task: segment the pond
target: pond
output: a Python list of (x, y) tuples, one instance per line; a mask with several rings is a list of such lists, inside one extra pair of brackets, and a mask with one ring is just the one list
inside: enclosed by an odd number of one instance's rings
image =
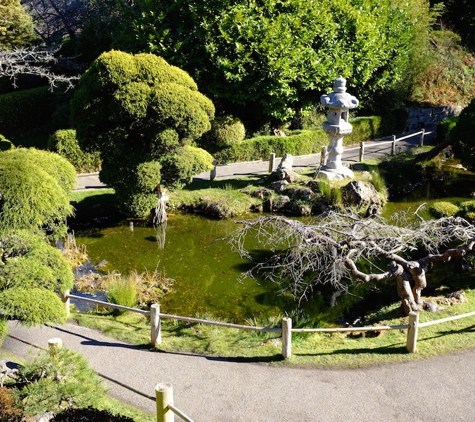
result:
[(193, 215), (177, 214), (169, 217), (165, 234), (142, 223), (135, 223), (132, 232), (128, 221), (112, 227), (76, 233), (77, 245), (86, 245), (88, 255), (95, 265), (105, 259), (108, 263), (102, 270), (110, 271), (117, 270), (124, 275), (135, 269), (139, 272), (157, 270), (166, 276), (174, 279), (173, 292), (168, 294), (161, 303), (161, 312), (189, 316), (203, 315), (207, 313), (230, 320), (242, 322), (248, 318), (277, 314), (281, 312), (281, 299), (276, 297), (274, 285), (263, 286), (250, 279), (239, 280), (242, 271), (249, 265), (248, 261), (240, 258), (239, 254), (232, 252), (230, 246), (224, 241), (215, 241), (233, 233), (238, 227), (233, 220), (211, 220)]

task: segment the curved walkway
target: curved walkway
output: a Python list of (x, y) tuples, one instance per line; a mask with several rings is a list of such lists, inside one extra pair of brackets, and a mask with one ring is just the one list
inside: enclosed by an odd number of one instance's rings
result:
[[(110, 388), (110, 395), (149, 412), (155, 412), (154, 401), (142, 396), (153, 396), (155, 384), (168, 381), (173, 384), (175, 405), (196, 422), (232, 422), (236, 421), (277, 422), (367, 422), (414, 421), (435, 422), (473, 421), (475, 412), (475, 382), (473, 377), (475, 349), (422, 361), (352, 370), (298, 369), (265, 364), (227, 361), (216, 358), (182, 354), (162, 353), (132, 346), (108, 337), (89, 329), (72, 324), (66, 324), (56, 328), (44, 327), (28, 329), (11, 322), (9, 326), (11, 337), (5, 339), (2, 349), (26, 358), (32, 357), (24, 341), (46, 347), (48, 338), (61, 337), (66, 348), (77, 350), (87, 358), (92, 368), (105, 377)], [(139, 395), (119, 385), (128, 385), (143, 395)]]

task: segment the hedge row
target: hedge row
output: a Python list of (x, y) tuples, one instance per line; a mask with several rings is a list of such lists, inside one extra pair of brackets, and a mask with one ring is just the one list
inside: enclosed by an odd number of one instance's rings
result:
[(0, 95), (0, 133), (11, 139), (25, 134), (36, 128), (44, 126), (46, 122), (50, 121), (56, 106), (55, 95), (49, 90), (49, 86), (30, 89)]
[[(268, 159), (271, 153), (275, 153), (278, 158), (286, 154), (297, 155), (306, 155), (320, 152), (322, 146), (328, 145), (329, 139), (327, 135), (321, 128), (316, 130), (305, 130), (292, 132), (287, 136), (283, 137), (275, 136), (262, 136), (245, 140), (238, 144), (233, 145), (214, 154), (215, 158), (219, 164)], [(358, 144), (359, 142), (377, 138), (391, 133), (391, 127), (383, 128), (383, 119), (378, 116), (352, 118), (353, 132), (343, 138), (344, 145)]]

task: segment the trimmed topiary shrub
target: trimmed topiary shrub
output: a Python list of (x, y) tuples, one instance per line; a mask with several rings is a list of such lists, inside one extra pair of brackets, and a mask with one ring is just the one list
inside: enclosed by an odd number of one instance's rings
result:
[(448, 217), (456, 215), (460, 210), (458, 206), (450, 202), (440, 201), (441, 202), (436, 202), (429, 207), (429, 212), (433, 217), (437, 218)]
[(76, 136), (76, 131), (73, 129), (62, 129), (64, 130), (59, 130), (49, 137), (47, 146), (50, 151), (54, 152), (67, 159), (74, 167), (78, 173), (90, 173), (99, 171), (101, 166), (101, 161), (99, 152), (83, 152), (80, 148)]
[(451, 134), (455, 127), (459, 119), (459, 116), (455, 116), (442, 120), (437, 126), (437, 143), (440, 143), (445, 142), (450, 140)]
[(469, 105), (463, 109), (455, 126), (451, 131), (450, 134), (453, 147), (453, 151), (455, 155), (467, 169), (471, 170), (475, 169), (475, 99), (473, 99)]
[(199, 145), (209, 151), (214, 152), (220, 149), (237, 144), (243, 141), (246, 135), (244, 124), (239, 119), (232, 116), (223, 116), (215, 119), (211, 125), (211, 130), (203, 135), (203, 136), (199, 141)]

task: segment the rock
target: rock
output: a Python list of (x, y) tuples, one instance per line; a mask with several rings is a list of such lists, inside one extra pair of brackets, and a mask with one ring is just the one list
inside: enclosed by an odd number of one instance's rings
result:
[(367, 216), (376, 214), (381, 212), (382, 208), (382, 201), (379, 194), (371, 183), (360, 181), (352, 181), (342, 188), (343, 201), (346, 206), (351, 206), (356, 207), (358, 211), (366, 214)]
[(311, 180), (306, 183), (307, 187), (313, 191), (311, 192), (317, 193), (321, 193), (320, 184), (321, 182), (317, 180)]
[(273, 211), (281, 211), (285, 209), (290, 202), (290, 198), (287, 196), (284, 195), (279, 197), (278, 201), (274, 202), (273, 207)]
[(269, 189), (271, 189), (280, 194), (283, 193), (283, 192), (289, 183), (285, 180), (282, 180), (273, 182), (269, 185)]
[(423, 304), (423, 309), (430, 312), (435, 313), (439, 311), (444, 310), (444, 308), (438, 305), (434, 300), (429, 300), (431, 301), (424, 301)]
[(290, 154), (285, 154), (280, 163), (278, 167), (278, 170), (288, 170), (286, 169), (292, 170), (293, 164), (293, 156)]
[(310, 200), (314, 195), (313, 191), (311, 189), (303, 187), (289, 187), (291, 188), (287, 188), (282, 192), (286, 195), (292, 198), (293, 199)]
[(257, 198), (262, 199), (266, 199), (272, 196), (272, 190), (264, 188), (260, 188), (251, 193), (251, 196)]

